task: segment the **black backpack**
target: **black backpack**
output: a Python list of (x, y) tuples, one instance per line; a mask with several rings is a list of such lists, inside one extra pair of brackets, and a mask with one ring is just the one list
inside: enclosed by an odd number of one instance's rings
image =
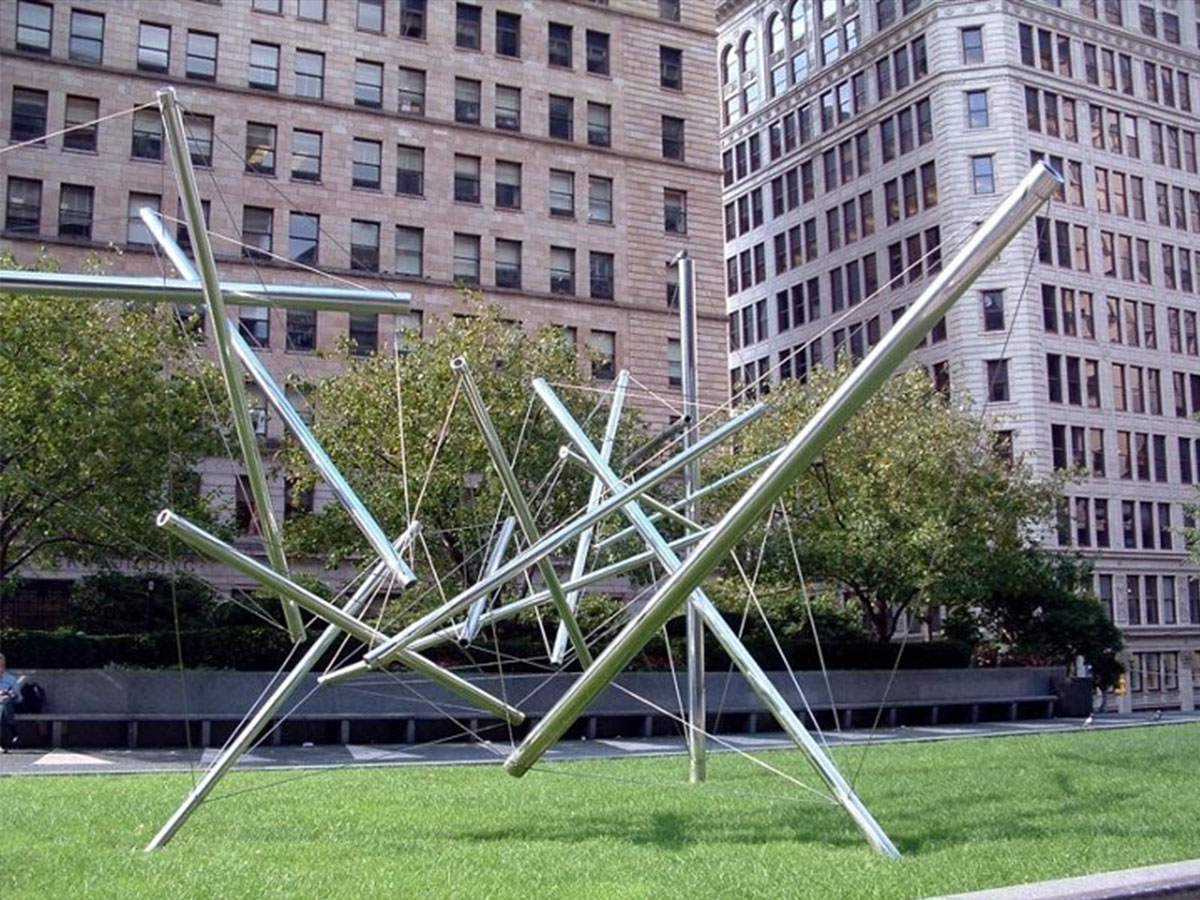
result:
[(22, 687), (21, 699), (15, 706), (15, 712), (23, 714), (38, 714), (44, 709), (46, 701), (46, 693), (43, 687), (35, 682), (26, 682)]

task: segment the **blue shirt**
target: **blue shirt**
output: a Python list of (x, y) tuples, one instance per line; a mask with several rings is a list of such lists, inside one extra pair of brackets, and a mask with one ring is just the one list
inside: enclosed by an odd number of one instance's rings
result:
[(0, 695), (10, 692), (13, 697), (5, 697), (2, 699), (19, 699), (21, 692), (20, 681), (10, 672), (6, 671), (0, 674)]

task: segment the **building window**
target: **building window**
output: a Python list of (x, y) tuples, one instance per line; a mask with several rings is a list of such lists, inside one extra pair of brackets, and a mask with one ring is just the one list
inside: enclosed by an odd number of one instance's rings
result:
[[(384, 0), (358, 0), (356, 15), (356, 27), (361, 30), (379, 33), (383, 33), (385, 29)], [(325, 17), (324, 5), (326, 0), (319, 0), (321, 9), (319, 17), (322, 21)], [(307, 18), (319, 18), (316, 16), (303, 16)]]
[(609, 35), (603, 32), (595, 31), (588, 29), (585, 34), (586, 54), (586, 66), (588, 73), (606, 75), (610, 75), (610, 64)]
[(963, 65), (978, 64), (984, 62), (984, 52), (982, 36), (982, 28), (977, 26), (962, 28), (961, 33), (962, 55)]
[(520, 35), (521, 17), (516, 14), (501, 11), (497, 11), (495, 24), (496, 30), (496, 55), (514, 58), (519, 58), (521, 54), (520, 41)]
[(521, 288), (522, 284), (521, 262), (522, 254), (522, 246), (520, 241), (497, 238), (495, 242), (495, 283), (497, 287), (515, 289)]
[(495, 127), (499, 130), (519, 131), (521, 126), (521, 90), (516, 87), (497, 85), (495, 89)]
[(323, 99), (324, 73), (324, 67), (325, 57), (323, 53), (313, 51), (297, 49), (295, 53), (295, 90), (296, 96), (314, 99)]
[(69, 58), (75, 61), (96, 64), (102, 64), (105, 17), (101, 14), (73, 9), (71, 13), (70, 25)]
[(378, 350), (378, 313), (350, 313), (349, 318), (348, 334), (351, 345), (351, 352), (357, 356), (370, 356)]
[(471, 50), (481, 50), (481, 42), (482, 11), (479, 6), (459, 2), (456, 7), (456, 47)]
[(615, 265), (615, 259), (613, 254), (604, 252), (592, 251), (589, 258), (590, 280), (590, 296), (594, 299), (601, 299), (610, 300), (614, 299)]
[(986, 290), (981, 292), (981, 297), (985, 331), (1003, 331), (1005, 327), (1005, 317), (1002, 290)]
[(373, 189), (379, 189), (381, 185), (381, 178), (382, 146), (380, 142), (356, 138), (353, 140), (352, 159), (352, 183), (354, 187)]
[(219, 37), (215, 34), (201, 31), (189, 30), (187, 38), (185, 69), (187, 77), (197, 80), (214, 81), (216, 76)]
[(269, 259), (273, 250), (273, 209), (248, 205), (243, 207), (242, 244), (241, 255), (248, 258)]
[(591, 330), (588, 339), (588, 347), (592, 355), (592, 378), (599, 380), (611, 380), (615, 377), (616, 333), (611, 331)]
[[(163, 144), (163, 126), (160, 114), (155, 109), (143, 109), (134, 113), (132, 127), (132, 136), (131, 157), (143, 159), (161, 160)], [(16, 114), (14, 110), (14, 122)]]
[(549, 137), (570, 141), (573, 139), (574, 100), (570, 97), (551, 94), (549, 98)]
[(397, 176), (396, 189), (397, 193), (418, 196), (423, 196), (424, 178), (424, 152), (422, 148), (404, 145), (397, 145)]
[(589, 101), (587, 105), (587, 144), (594, 146), (607, 147), (611, 145), (611, 106), (604, 104)]
[(48, 95), (46, 91), (23, 88), (13, 88), (12, 119), (10, 137), (13, 142), (34, 141), (46, 135), (47, 123)]
[(256, 11), (265, 12), (277, 15), (281, 15), (281, 0), (252, 0), (252, 9)]
[(49, 54), (51, 49), (51, 38), (53, 9), (51, 4), (38, 2), (31, 0), (19, 0), (17, 7), (17, 22), (16, 45), (18, 49)]
[(307, 353), (315, 351), (316, 343), (317, 314), (315, 310), (295, 309), (287, 309), (286, 316), (285, 347), (287, 351)]
[(71, 129), (63, 135), (63, 148), (96, 153), (97, 147), (98, 128), (94, 121), (99, 117), (99, 101), (94, 98), (67, 95), (65, 105), (64, 128)]
[(1007, 359), (986, 361), (987, 385), (989, 402), (1007, 402), (1010, 398)]
[(682, 49), (664, 46), (660, 46), (660, 85), (665, 88), (676, 90), (683, 90), (683, 76), (682, 72), (683, 54)]
[(478, 235), (454, 233), (454, 242), (453, 273), (455, 281), (469, 285), (478, 285), (480, 281), (480, 239)]
[[(326, 18), (326, 0), (297, 0), (297, 17), (304, 20), (324, 22)], [(357, 18), (361, 29), (364, 13), (364, 5), (379, 5), (382, 0), (359, 0)]]
[(5, 230), (16, 234), (37, 234), (40, 229), (40, 221), (42, 182), (38, 180), (9, 176), (6, 207)]
[(400, 13), (399, 32), (401, 37), (424, 40), (426, 35), (426, 0), (400, 0)]
[(397, 226), (395, 241), (395, 269), (397, 274), (419, 278), (423, 276), (423, 229), (405, 226)]
[(677, 387), (682, 385), (682, 360), (681, 343), (679, 339), (672, 338), (667, 340), (667, 367), (668, 385)]
[(300, 130), (294, 130), (292, 134), (292, 154), (291, 177), (295, 180), (318, 182), (321, 178), (322, 133)]
[(352, 270), (378, 272), (380, 268), (380, 226), (378, 222), (363, 220), (351, 220), (351, 227), (350, 266)]
[(355, 68), (354, 101), (356, 105), (372, 108), (381, 108), (383, 101), (383, 64), (362, 60), (357, 60)]
[(398, 108), (399, 112), (423, 117), (425, 110), (426, 76), (423, 70), (401, 67), (398, 71), (399, 75), (398, 98)]
[(568, 217), (573, 218), (575, 214), (574, 193), (574, 174), (566, 171), (552, 169), (550, 173), (549, 188), (549, 214), (554, 217)]
[(495, 164), (495, 206), (499, 209), (519, 209), (521, 205), (521, 163), (498, 160)]
[(263, 123), (247, 122), (245, 170), (250, 173), (274, 175), (276, 166), (276, 141), (277, 131), (276, 126)]
[(575, 251), (571, 248), (551, 246), (550, 259), (550, 290), (552, 294), (569, 295), (575, 295)]
[[(254, 348), (269, 348), (270, 326), (269, 308), (262, 306), (241, 306), (239, 310), (239, 331), (244, 339)], [(262, 426), (256, 425), (256, 432), (261, 435), (266, 433), (264, 418)], [(260, 398), (259, 408), (265, 410)]]
[(144, 71), (164, 72), (168, 71), (169, 65), (170, 35), (171, 29), (167, 26), (150, 23), (142, 22), (139, 29), (139, 41), (137, 51), (137, 68)]
[(477, 80), (461, 78), (455, 78), (455, 121), (470, 124), (479, 124), (481, 113), (481, 82)]
[(589, 196), (588, 219), (590, 223), (613, 224), (613, 184), (612, 179), (596, 176), (589, 176)]
[(992, 194), (995, 190), (993, 159), (992, 155), (971, 156), (971, 162), (973, 193), (977, 195)]
[(481, 202), (480, 180), (481, 162), (480, 157), (456, 154), (454, 170), (454, 198), (456, 202), (477, 204)]
[(205, 168), (211, 168), (212, 164), (214, 117), (196, 114), (185, 113), (183, 117), (184, 130), (190, 155), (193, 165)]
[(63, 184), (60, 191), (58, 236), (83, 240), (91, 240), (94, 202), (94, 188), (90, 186)]
[(664, 189), (663, 193), (664, 215), (664, 229), (667, 233), (682, 234), (687, 234), (687, 192), (671, 189)]
[(127, 227), (127, 244), (149, 246), (154, 245), (154, 240), (139, 214), (143, 208), (148, 208), (157, 213), (161, 213), (161, 196), (157, 194), (138, 193), (134, 192), (129, 195), (127, 211), (128, 216)]
[(967, 125), (971, 129), (988, 127), (989, 121), (987, 95), (987, 90), (966, 92), (967, 110)]
[(568, 68), (572, 67), (572, 26), (550, 22), (548, 26), (548, 64), (554, 66)]
[(680, 21), (681, 9), (681, 4), (680, 0), (658, 0), (658, 13), (659, 17), (667, 20), (676, 22)]
[(280, 51), (278, 45), (256, 42), (251, 42), (250, 53), (248, 83), (250, 87), (277, 92), (279, 84), (279, 55)]
[(662, 116), (662, 155), (664, 159), (683, 161), (685, 157), (685, 142), (684, 138), (685, 120), (681, 118), (670, 116)]
[(309, 265), (317, 265), (319, 258), (320, 215), (298, 212), (291, 212), (289, 224), (289, 241), (288, 254), (290, 260)]

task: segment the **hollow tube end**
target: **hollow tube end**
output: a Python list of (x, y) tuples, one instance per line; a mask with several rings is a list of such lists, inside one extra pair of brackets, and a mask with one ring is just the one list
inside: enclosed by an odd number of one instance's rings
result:
[(166, 527), (175, 517), (174, 513), (168, 509), (163, 509), (156, 517), (155, 522), (157, 527)]
[(465, 358), (466, 357), (458, 356), (452, 359), (450, 363), (452, 370), (459, 371), (466, 369), (468, 364)]

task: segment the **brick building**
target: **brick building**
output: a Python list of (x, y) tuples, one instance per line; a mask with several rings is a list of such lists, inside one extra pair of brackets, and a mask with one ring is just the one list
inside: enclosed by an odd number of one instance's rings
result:
[[(624, 366), (651, 390), (675, 393), (669, 373), (677, 361), (677, 319), (667, 261), (685, 247), (697, 261), (701, 400), (717, 404), (726, 399), (724, 301), (720, 270), (715, 23), (707, 0), (576, 0), (451, 2), (446, 0), (14, 0), (0, 7), (0, 133), (7, 145), (52, 136), (3, 156), (3, 245), (26, 259), (44, 244), (68, 271), (80, 271), (88, 254), (99, 253), (113, 273), (158, 274), (160, 265), (136, 211), (147, 204), (172, 217), (181, 214), (156, 109), (150, 108), (55, 137), (62, 128), (121, 113), (153, 99), (156, 88), (173, 84), (187, 112), (192, 151), (223, 278), (318, 283), (288, 259), (373, 287), (392, 286), (414, 296), (407, 318), (230, 307), (274, 374), (321, 377), (332, 364), (313, 355), (349, 334), (365, 350), (390, 347), (397, 323), (416, 327), (464, 308), (455, 284), (471, 283), (529, 329), (551, 323), (610, 359), (593, 373), (602, 380)], [(234, 472), (216, 464), (204, 476), (234, 500)], [(281, 423), (263, 411), (257, 420), (269, 439), (281, 435)], [(284, 510), (283, 485), (277, 484), (277, 508)]]
[(1096, 592), (1127, 636), (1132, 703), (1146, 706), (1192, 704), (1193, 679), (1200, 683), (1200, 586), (1182, 539), (1200, 470), (1200, 353), (1196, 326), (1200, 305), (1200, 195), (1196, 143), (1200, 125), (1200, 5), (1190, 0), (997, 0), (726, 0), (718, 9), (731, 385), (736, 389), (767, 379), (798, 377), (842, 351), (860, 359), (928, 282), (930, 275), (1039, 158), (1064, 173), (1067, 185), (1045, 215), (1013, 242), (916, 353), (942, 391), (970, 400), (997, 421), (999, 444), (1044, 472), (1077, 467), (1088, 475), (1070, 488), (1048, 540), (1094, 560)]

